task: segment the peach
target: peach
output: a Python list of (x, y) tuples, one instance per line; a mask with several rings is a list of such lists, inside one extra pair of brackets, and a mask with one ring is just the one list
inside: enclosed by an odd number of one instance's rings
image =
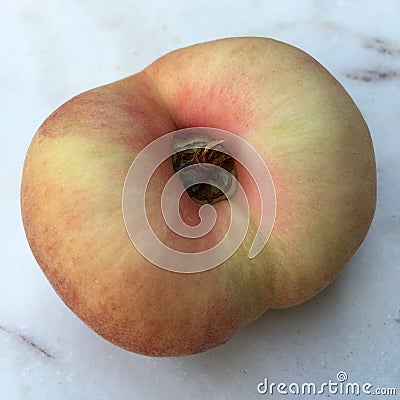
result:
[[(90, 327), (107, 340), (130, 351), (153, 356), (173, 356), (197, 353), (223, 344), (241, 327), (263, 314), (267, 309), (289, 307), (310, 299), (333, 280), (361, 244), (370, 226), (376, 204), (376, 177), (374, 153), (367, 125), (352, 99), (333, 76), (310, 56), (295, 47), (271, 39), (246, 37), (225, 39), (191, 46), (165, 55), (141, 72), (127, 78), (83, 93), (69, 100), (50, 115), (35, 134), (26, 156), (21, 187), (21, 207), (24, 226), (32, 252), (47, 278), (68, 307)], [(260, 218), (259, 195), (251, 178), (238, 165), (238, 179), (245, 191), (252, 211), (248, 234), (235, 254), (217, 267), (203, 272), (187, 274), (168, 271), (152, 264), (140, 254), (130, 240), (124, 224), (121, 201), (125, 177), (137, 154), (148, 144), (169, 132), (188, 127), (209, 127), (227, 130), (243, 138), (255, 148), (269, 168), (276, 190), (276, 219), (269, 241), (255, 258), (248, 259), (248, 249)], [(163, 182), (174, 173), (171, 163), (164, 162), (148, 187), (149, 205), (149, 220), (164, 242), (188, 251), (199, 250), (195, 240), (177, 240), (176, 235), (165, 229), (159, 204)], [(214, 244), (220, 240), (229, 217), (229, 202), (222, 201), (214, 205), (219, 219), (207, 243)], [(199, 206), (183, 195), (181, 205), (182, 218), (193, 225), (198, 218)]]

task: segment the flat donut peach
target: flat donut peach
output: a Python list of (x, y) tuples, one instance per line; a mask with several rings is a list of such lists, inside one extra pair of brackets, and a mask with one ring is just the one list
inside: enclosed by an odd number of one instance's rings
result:
[[(289, 307), (306, 301), (331, 282), (356, 251), (367, 233), (374, 213), (376, 200), (376, 176), (374, 152), (367, 125), (352, 99), (333, 76), (310, 56), (297, 48), (271, 39), (245, 37), (219, 40), (179, 49), (160, 58), (143, 71), (124, 79), (83, 93), (69, 100), (50, 115), (35, 134), (27, 154), (22, 177), (21, 200), (22, 217), (29, 244), (38, 263), (56, 291), (70, 309), (90, 327), (107, 340), (130, 351), (153, 356), (174, 356), (198, 353), (222, 344), (231, 338), (237, 329), (263, 314), (267, 309)], [(259, 194), (253, 180), (238, 165), (238, 179), (245, 191), (252, 211), (247, 236), (235, 254), (217, 267), (203, 272), (187, 274), (168, 271), (152, 264), (140, 254), (130, 240), (124, 224), (121, 201), (125, 177), (137, 154), (148, 144), (172, 131), (191, 127), (208, 127), (226, 130), (244, 139), (255, 148), (269, 169), (276, 191), (276, 219), (269, 241), (255, 258), (248, 259), (248, 251), (260, 218)], [(174, 173), (171, 162), (164, 162), (148, 187), (148, 218), (162, 241), (187, 253), (204, 249), (194, 240), (180, 240), (165, 227), (159, 204), (163, 183)], [(229, 202), (221, 201), (214, 205), (218, 215), (217, 224), (204, 243), (211, 246), (221, 241), (229, 220)], [(199, 205), (184, 195), (181, 202), (182, 218), (191, 225), (198, 221)]]

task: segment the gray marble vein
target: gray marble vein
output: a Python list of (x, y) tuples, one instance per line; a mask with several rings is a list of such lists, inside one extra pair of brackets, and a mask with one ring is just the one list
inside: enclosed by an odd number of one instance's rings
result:
[(16, 337), (20, 339), (30, 347), (37, 351), (46, 357), (50, 358), (54, 358), (55, 357), (42, 348), (31, 339), (27, 336), (4, 327), (0, 325), (0, 331), (2, 331), (8, 334)]

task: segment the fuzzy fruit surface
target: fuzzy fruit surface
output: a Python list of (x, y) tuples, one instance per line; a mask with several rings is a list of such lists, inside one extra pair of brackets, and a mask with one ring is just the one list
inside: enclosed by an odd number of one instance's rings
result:
[[(224, 39), (179, 49), (160, 58), (143, 71), (124, 79), (83, 93), (69, 100), (50, 115), (35, 134), (27, 154), (22, 177), (21, 206), (24, 226), (32, 252), (49, 281), (68, 307), (96, 332), (111, 342), (128, 350), (152, 356), (172, 356), (198, 353), (222, 344), (232, 337), (237, 329), (258, 317), (268, 309), (288, 307), (301, 303), (312, 297), (332, 281), (358, 248), (366, 235), (374, 214), (376, 198), (376, 177), (374, 153), (369, 132), (362, 116), (349, 95), (332, 75), (310, 56), (295, 47), (270, 39), (249, 37)], [(139, 254), (129, 239), (122, 216), (121, 198), (125, 176), (136, 155), (148, 144), (164, 134), (183, 128), (201, 126), (224, 129), (242, 137), (254, 147), (268, 166), (275, 185), (277, 206), (275, 225), (268, 243), (258, 256), (250, 260), (247, 255), (260, 215), (257, 187), (243, 168), (237, 164), (238, 180), (245, 190), (252, 214), (247, 237), (234, 255), (217, 268), (194, 274), (180, 274), (164, 270), (149, 263)], [(170, 161), (162, 164), (149, 185), (147, 192), (148, 219), (161, 241), (186, 252), (201, 251), (195, 241), (181, 239), (166, 228), (159, 205), (163, 185), (174, 172)], [(219, 218), (206, 243), (211, 247), (220, 241), (229, 223), (229, 206), (225, 200), (214, 205)], [(193, 225), (198, 222), (198, 205), (183, 195), (180, 206), (183, 221)]]

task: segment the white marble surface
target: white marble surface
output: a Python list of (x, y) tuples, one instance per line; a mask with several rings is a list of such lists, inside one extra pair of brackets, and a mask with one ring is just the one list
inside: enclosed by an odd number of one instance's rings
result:
[[(243, 2), (221, 1), (190, 2), (181, 0), (165, 2), (93, 1), (21, 1), (1, 2), (0, 35), (1, 132), (0, 137), (1, 168), (0, 173), (1, 258), (0, 269), (0, 399), (14, 400), (21, 399), (247, 399), (268, 398), (257, 393), (257, 384), (265, 377), (276, 382), (322, 382), (335, 378), (339, 370), (346, 371), (351, 381), (395, 388), (400, 397), (400, 186), (400, 2), (396, 0), (370, 1), (247, 1)], [(165, 359), (148, 358), (119, 349), (97, 336), (67, 309), (51, 288), (32, 256), (24, 235), (19, 210), (19, 184), (24, 156), (33, 133), (50, 112), (74, 94), (136, 72), (164, 53), (179, 47), (216, 38), (241, 35), (253, 35), (273, 37), (293, 44), (309, 52), (333, 73), (351, 94), (364, 115), (372, 133), (378, 164), (379, 189), (377, 211), (369, 235), (355, 256), (335, 282), (311, 301), (292, 309), (268, 312), (257, 321), (243, 329), (226, 345), (196, 356)]]

